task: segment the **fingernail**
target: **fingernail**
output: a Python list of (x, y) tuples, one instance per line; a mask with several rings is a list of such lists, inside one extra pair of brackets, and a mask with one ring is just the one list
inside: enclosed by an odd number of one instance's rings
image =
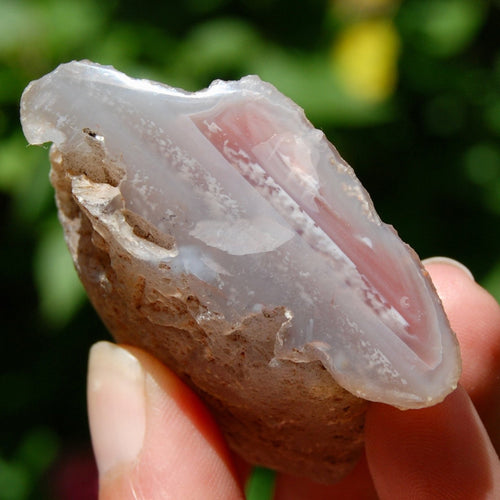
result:
[(93, 446), (100, 477), (117, 465), (132, 462), (139, 456), (143, 443), (146, 423), (145, 374), (141, 365), (135, 357), (126, 350), (108, 342), (99, 342), (90, 349), (87, 390), (89, 422)]
[(465, 265), (460, 262), (450, 258), (441, 256), (438, 256), (425, 259), (421, 262), (425, 265), (430, 264), (443, 264), (450, 265), (462, 270), (465, 274), (469, 276), (472, 281), (475, 281), (474, 277), (472, 273)]

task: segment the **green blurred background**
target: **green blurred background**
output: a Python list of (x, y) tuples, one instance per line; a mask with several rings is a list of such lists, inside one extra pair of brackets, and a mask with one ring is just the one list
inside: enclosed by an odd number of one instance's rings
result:
[[(207, 86), (215, 78), (232, 79), (255, 72), (300, 104), (316, 127), (322, 128), (367, 187), (382, 218), (396, 227), (402, 237), (423, 257), (446, 254), (465, 263), (483, 285), (500, 298), (500, 1), (477, 0), (189, 0), (143, 1), (53, 0), (0, 0), (0, 224), (2, 330), (0, 385), (0, 499), (94, 499), (95, 471), (90, 457), (85, 412), (85, 374), (87, 351), (92, 341), (109, 337), (87, 302), (74, 273), (56, 217), (52, 190), (49, 184), (47, 149), (28, 147), (20, 129), (18, 110), (20, 95), (27, 83), (52, 70), (58, 63), (84, 58), (111, 65), (136, 77), (146, 77), (194, 90)], [(263, 483), (253, 485), (249, 498), (265, 498), (267, 474)]]

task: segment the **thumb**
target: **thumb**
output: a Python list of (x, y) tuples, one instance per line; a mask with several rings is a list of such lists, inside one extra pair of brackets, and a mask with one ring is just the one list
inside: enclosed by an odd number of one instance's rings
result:
[(119, 346), (106, 342), (99, 342), (90, 350), (88, 384), (88, 414), (93, 446), (99, 472), (99, 498), (112, 500), (181, 498), (185, 499), (214, 498), (241, 499), (242, 495), (226, 446), (211, 417), (194, 393), (188, 388), (169, 370), (150, 355), (136, 348)]
[(486, 432), (465, 390), (460, 387), (441, 403), (430, 408), (402, 411), (386, 405), (374, 403), (369, 408), (366, 421), (366, 450), (370, 471), (380, 499), (392, 499), (404, 493), (404, 499), (473, 499), (500, 498), (500, 463)]

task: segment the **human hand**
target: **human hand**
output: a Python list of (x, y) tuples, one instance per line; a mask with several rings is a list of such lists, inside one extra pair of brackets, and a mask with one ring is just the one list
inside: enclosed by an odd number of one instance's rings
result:
[[(460, 387), (441, 404), (421, 410), (401, 411), (387, 405), (372, 403), (367, 413), (365, 435), (366, 442), (365, 453), (351, 474), (335, 485), (319, 485), (301, 478), (277, 474), (274, 499), (285, 500), (340, 498), (345, 499), (441, 498), (466, 499), (500, 498), (500, 463), (493, 444), (500, 448), (500, 308), (496, 301), (462, 269), (451, 263), (430, 261), (427, 266), (461, 345), (463, 368)], [(243, 499), (243, 481), (251, 469), (229, 451), (209, 413), (194, 393), (156, 359), (137, 348), (101, 342), (92, 347), (89, 365), (88, 398), (90, 429), (99, 471), (101, 500), (208, 499)]]

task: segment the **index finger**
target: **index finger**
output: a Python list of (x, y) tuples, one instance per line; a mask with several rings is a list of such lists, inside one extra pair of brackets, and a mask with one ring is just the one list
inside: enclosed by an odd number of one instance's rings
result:
[(500, 430), (498, 423), (500, 416), (500, 306), (488, 292), (474, 281), (470, 275), (450, 260), (441, 259), (430, 259), (425, 263), (444, 306), (452, 327), (459, 341), (462, 358), (462, 374), (460, 382), (471, 398), (498, 452), (500, 448)]

